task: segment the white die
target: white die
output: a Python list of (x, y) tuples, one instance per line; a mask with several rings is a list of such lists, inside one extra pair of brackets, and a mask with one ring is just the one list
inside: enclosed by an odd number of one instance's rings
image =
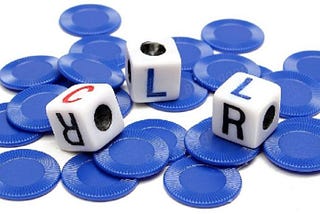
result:
[(250, 148), (258, 148), (268, 136), (274, 131), (278, 124), (280, 103), (281, 89), (278, 85), (269, 81), (244, 73), (239, 72), (230, 77), (222, 86), (218, 88), (213, 97), (213, 121), (212, 125), (213, 133), (223, 138)]
[(114, 93), (112, 87), (106, 84), (77, 84), (62, 93), (49, 103), (46, 107), (46, 112), (56, 140), (60, 148), (67, 151), (97, 151), (109, 142), (123, 130), (124, 126), (123, 118), (117, 101)]
[(173, 39), (171, 38), (165, 38), (156, 40), (127, 42), (126, 71), (126, 80), (131, 98), (134, 102), (139, 103), (174, 100), (178, 98), (180, 93), (181, 67), (181, 61), (179, 52)]

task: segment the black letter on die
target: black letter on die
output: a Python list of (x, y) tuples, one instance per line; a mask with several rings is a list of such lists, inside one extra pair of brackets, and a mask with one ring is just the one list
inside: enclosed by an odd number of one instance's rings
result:
[[(77, 122), (73, 114), (71, 113), (69, 113), (71, 124), (71, 126), (68, 126), (65, 122), (61, 114), (60, 113), (56, 113), (56, 115), (59, 121), (62, 125), (64, 127), (63, 134), (64, 137), (67, 142), (72, 145), (76, 145), (83, 146), (84, 144), (79, 128), (77, 124)], [(76, 131), (77, 135), (79, 140), (77, 141), (72, 141), (68, 136), (68, 132), (70, 131)]]
[[(245, 121), (245, 115), (243, 111), (239, 108), (235, 106), (224, 103), (223, 116), (223, 120), (222, 131), (223, 133), (228, 135), (229, 128), (229, 124), (233, 124), (236, 126), (237, 130), (237, 138), (241, 140), (243, 140), (244, 139), (243, 135), (243, 131), (241, 126)], [(229, 109), (232, 109), (239, 112), (240, 117), (239, 120), (236, 120), (229, 118)]]

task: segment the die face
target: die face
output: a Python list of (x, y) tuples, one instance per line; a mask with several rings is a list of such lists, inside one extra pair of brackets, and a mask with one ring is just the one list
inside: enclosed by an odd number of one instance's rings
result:
[(126, 78), (126, 80), (131, 98), (134, 102), (141, 103), (161, 101), (174, 100), (178, 98), (180, 91), (181, 69), (181, 61), (179, 53), (174, 41), (171, 37), (164, 39), (160, 39), (149, 41), (145, 41), (127, 42)]
[(213, 100), (213, 124), (212, 129), (215, 134), (223, 138), (250, 148), (256, 148), (274, 131), (278, 124), (279, 117), (280, 101), (281, 90), (279, 86), (271, 82), (243, 73), (237, 73), (229, 78), (215, 93)]
[(46, 108), (47, 114), (57, 142), (60, 148), (67, 151), (97, 151), (109, 142), (123, 130), (124, 124), (122, 116), (115, 96), (111, 86), (104, 84), (79, 84), (70, 88), (49, 103)]

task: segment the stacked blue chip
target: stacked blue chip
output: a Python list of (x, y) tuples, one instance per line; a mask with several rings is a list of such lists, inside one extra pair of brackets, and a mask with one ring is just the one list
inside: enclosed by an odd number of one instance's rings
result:
[(195, 63), (200, 59), (208, 56), (213, 55), (213, 50), (209, 45), (204, 42), (203, 41), (187, 37), (176, 37), (172, 38), (174, 39), (181, 57), (181, 70), (184, 71), (188, 71), (192, 72)]
[(0, 147), (16, 147), (26, 145), (31, 143), (34, 142), (42, 137), (42, 133), (32, 132), (27, 132), (16, 128), (8, 122), (7, 117), (7, 103), (4, 103), (0, 104), (0, 122), (1, 126), (0, 131)]
[(264, 76), (263, 78), (271, 81), (278, 84), (281, 88), (280, 116), (286, 118), (293, 117), (297, 117), (314, 116), (320, 112), (320, 86), (317, 81), (301, 73), (288, 71), (280, 71), (278, 72), (274, 72)]
[(242, 56), (230, 54), (217, 54), (200, 59), (194, 66), (193, 73), (195, 81), (205, 88), (212, 92), (213, 92), (219, 87), (230, 77), (234, 74), (238, 72), (242, 72), (250, 74), (259, 77), (261, 76), (261, 71), (258, 65), (252, 61)]
[(46, 114), (46, 105), (52, 100), (66, 89), (65, 87), (59, 85), (49, 84), (45, 84), (28, 88), (24, 90), (19, 93), (8, 103), (7, 108), (7, 117), (10, 123), (18, 128), (26, 131), (35, 132), (51, 132), (51, 127), (49, 121)]
[(103, 172), (95, 165), (93, 160), (92, 155), (83, 153), (75, 156), (68, 161), (63, 168), (62, 173), (62, 182), (69, 192), (77, 197), (87, 200), (94, 201), (108, 201), (118, 199), (128, 194), (134, 190), (138, 183), (138, 180), (134, 179), (130, 179), (118, 178), (110, 175)]
[(60, 179), (60, 166), (54, 158), (47, 154), (39, 151), (27, 149), (20, 149), (16, 150), (8, 151), (0, 154), (0, 198), (11, 200), (27, 200), (37, 198), (46, 194), (52, 190), (57, 184)]
[(228, 53), (244, 53), (249, 52), (255, 50), (260, 47), (263, 43), (264, 39), (264, 33), (259, 27), (254, 24), (247, 21), (235, 19), (222, 19), (210, 23), (205, 26), (202, 30), (201, 35), (202, 39), (210, 45), (214, 49), (221, 52)]
[(290, 71), (292, 71), (302, 73), (319, 82), (320, 80), (320, 71), (319, 73), (320, 67), (320, 51), (300, 51), (302, 52), (298, 52), (291, 55), (284, 61), (283, 66), (283, 70)]
[(118, 12), (112, 8), (101, 5), (91, 4), (83, 4), (85, 5), (80, 5), (70, 8), (62, 13), (59, 20), (59, 24), (64, 31), (72, 35), (79, 36), (87, 36), (105, 34), (110, 34), (117, 30), (120, 26), (121, 22), (121, 18)]
[(6, 65), (1, 69), (0, 74), (0, 81), (2, 85), (9, 89), (15, 90), (19, 91), (33, 86), (44, 84), (54, 83), (55, 81), (59, 79), (60, 75), (57, 68), (57, 64), (58, 58), (51, 56), (31, 56), (19, 59), (18, 59)]
[(255, 158), (260, 152), (260, 148), (252, 149), (236, 144), (224, 139), (217, 136), (213, 134), (212, 129), (212, 118), (207, 118), (189, 129), (185, 137), (185, 145), (188, 152), (191, 156), (200, 161), (214, 166), (227, 167), (237, 167), (246, 164)]
[(126, 129), (111, 142), (110, 145), (94, 154), (95, 163), (105, 172), (114, 176), (125, 178), (136, 178), (141, 179), (156, 175), (167, 165), (169, 158), (169, 149), (164, 140), (157, 136), (143, 130)]
[(120, 68), (112, 62), (105, 62), (96, 57), (92, 55), (78, 54), (73, 53), (62, 56), (58, 62), (60, 73), (66, 78), (72, 82), (77, 83), (105, 83), (111, 85), (115, 89), (119, 88), (123, 84), (124, 80), (124, 76)]
[(320, 172), (320, 124), (318, 120), (309, 118), (303, 118), (299, 119), (293, 118), (295, 119), (289, 119), (281, 122), (275, 132), (268, 138), (264, 144), (263, 149), (265, 155), (272, 163), (281, 168), (287, 170), (300, 173)]
[(71, 53), (75, 53), (95, 56), (96, 57), (103, 61), (110, 62), (114, 63), (116, 65), (120, 67), (118, 68), (123, 68), (125, 64), (126, 43), (127, 42), (122, 39), (117, 37), (107, 36), (89, 36), (91, 37), (87, 37), (83, 38), (72, 45), (69, 51)]
[(240, 192), (242, 184), (241, 177), (237, 169), (233, 168), (223, 169), (216, 168), (197, 161), (189, 157), (187, 157), (174, 162), (166, 171), (163, 180), (165, 188), (170, 196), (181, 203), (192, 207), (209, 208), (225, 205), (225, 204), (229, 203), (237, 197)]
[(169, 162), (172, 162), (177, 160), (184, 156), (186, 151), (184, 145), (184, 140), (186, 132), (184, 128), (177, 124), (173, 122), (167, 120), (155, 119), (147, 119), (145, 120), (137, 121), (127, 126), (126, 129), (131, 129), (144, 130), (159, 137), (163, 139), (167, 145), (169, 149)]

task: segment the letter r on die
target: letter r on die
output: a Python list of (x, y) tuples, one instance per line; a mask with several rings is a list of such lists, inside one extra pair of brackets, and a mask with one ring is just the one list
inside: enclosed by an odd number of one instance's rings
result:
[(278, 124), (279, 116), (281, 89), (278, 85), (269, 81), (244, 73), (238, 72), (231, 77), (221, 86), (216, 91), (213, 98), (213, 114), (212, 129), (214, 134), (233, 142), (251, 148), (258, 148), (268, 136), (274, 131)]
[(73, 86), (58, 96), (46, 106), (46, 112), (57, 142), (60, 148), (67, 151), (97, 151), (109, 142), (122, 131), (124, 124), (120, 109), (114, 93), (112, 87), (106, 84), (79, 84)]

